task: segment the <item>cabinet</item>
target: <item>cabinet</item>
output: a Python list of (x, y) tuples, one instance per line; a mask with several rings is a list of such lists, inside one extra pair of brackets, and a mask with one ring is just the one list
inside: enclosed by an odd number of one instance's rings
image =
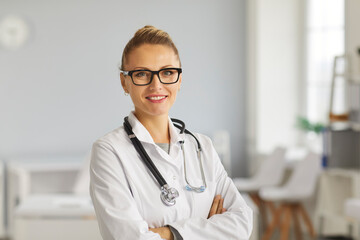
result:
[(325, 235), (348, 234), (350, 224), (355, 229), (354, 233), (358, 233), (358, 225), (347, 221), (344, 210), (344, 205), (347, 198), (360, 198), (360, 170), (340, 169), (335, 168), (333, 169), (328, 169), (324, 170), (320, 177), (316, 208), (316, 217), (318, 229), (318, 232)]

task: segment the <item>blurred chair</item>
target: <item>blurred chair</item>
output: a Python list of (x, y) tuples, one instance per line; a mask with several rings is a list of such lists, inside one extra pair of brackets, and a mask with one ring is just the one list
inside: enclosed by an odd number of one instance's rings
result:
[(301, 229), (298, 215), (301, 215), (307, 227), (311, 237), (315, 238), (315, 233), (314, 228), (308, 215), (302, 205), (301, 202), (311, 197), (315, 190), (318, 176), (321, 170), (321, 159), (319, 155), (313, 153), (309, 153), (306, 158), (297, 163), (293, 172), (288, 181), (282, 187), (265, 187), (260, 190), (260, 197), (266, 201), (273, 202), (278, 202), (281, 204), (277, 209), (271, 222), (267, 228), (261, 240), (266, 240), (270, 239), (274, 230), (278, 227), (280, 227), (280, 240), (287, 240), (289, 235), (289, 230), (291, 221), (291, 217), (293, 217), (295, 228), (295, 235), (297, 240), (302, 239)]
[[(347, 199), (344, 206), (345, 214), (350, 220), (351, 221), (357, 221), (358, 229), (359, 231), (358, 236), (360, 239), (360, 198)], [(350, 235), (353, 235), (352, 230), (350, 227)], [(352, 226), (350, 223), (349, 226)]]
[(248, 193), (251, 198), (257, 206), (260, 212), (262, 225), (265, 229), (267, 222), (266, 205), (269, 205), (270, 210), (274, 213), (275, 209), (272, 203), (265, 203), (259, 196), (259, 191), (262, 187), (266, 187), (275, 186), (280, 184), (283, 178), (285, 166), (285, 155), (286, 151), (285, 148), (277, 147), (260, 165), (257, 171), (253, 177), (249, 178), (233, 178), (234, 183), (240, 192), (244, 192)]

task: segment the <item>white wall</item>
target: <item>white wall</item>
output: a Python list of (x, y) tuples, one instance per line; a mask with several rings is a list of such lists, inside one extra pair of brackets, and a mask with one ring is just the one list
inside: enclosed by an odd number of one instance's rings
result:
[[(253, 0), (252, 5), (248, 31), (252, 45), (248, 52), (249, 64), (248, 69), (249, 73), (248, 84), (250, 86), (248, 100), (255, 110), (251, 110), (248, 114), (252, 116), (249, 120), (251, 132), (248, 132), (248, 136), (257, 151), (263, 153), (267, 153), (278, 145), (288, 146), (292, 146), (296, 144), (296, 137), (295, 122), (301, 108), (301, 102), (298, 100), (301, 95), (302, 87), (300, 83), (302, 58), (301, 48), (303, 39), (301, 34), (302, 24), (301, 20), (302, 16), (302, 5), (300, 0)], [(255, 97), (250, 95), (255, 91)], [(254, 139), (250, 138), (255, 135)]]
[(360, 0), (346, 0), (345, 3), (345, 47), (346, 53), (351, 55), (351, 69), (354, 80), (360, 83), (360, 56), (357, 52), (360, 47), (360, 33), (359, 29), (360, 17), (359, 11), (360, 11)]
[(90, 148), (92, 143), (99, 137), (122, 124), (123, 118), (133, 108), (129, 98), (124, 96), (119, 82), (117, 66), (124, 46), (137, 29), (147, 24), (154, 25), (169, 32), (179, 49), (183, 65), (183, 86), (170, 116), (182, 119), (186, 122), (189, 129), (211, 135), (213, 130), (224, 129), (231, 131), (233, 176), (246, 175), (245, 141), (245, 0), (230, 0), (220, 1), (214, 0), (180, 1), (148, 0), (130, 1), (47, 1), (1, 0), (0, 5), (0, 19), (9, 14), (19, 15), (26, 18), (32, 29), (30, 41), (21, 49), (12, 51), (0, 48), (0, 157), (7, 159), (16, 156), (71, 154), (86, 153)]

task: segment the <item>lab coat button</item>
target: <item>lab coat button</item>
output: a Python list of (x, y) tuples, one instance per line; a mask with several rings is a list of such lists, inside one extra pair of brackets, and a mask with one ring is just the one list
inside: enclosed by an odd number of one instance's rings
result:
[(176, 176), (174, 174), (173, 179), (174, 180), (176, 180)]
[(238, 209), (241, 211), (239, 212), (243, 214), (244, 213), (244, 209), (242, 208)]

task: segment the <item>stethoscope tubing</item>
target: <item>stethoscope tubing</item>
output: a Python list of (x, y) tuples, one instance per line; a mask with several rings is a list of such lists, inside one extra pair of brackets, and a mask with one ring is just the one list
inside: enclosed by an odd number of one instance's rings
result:
[(165, 179), (164, 179), (159, 171), (145, 150), (143, 146), (135, 135), (132, 131), (130, 125), (128, 121), (128, 117), (124, 117), (124, 126), (125, 130), (129, 136), (135, 148), (139, 154), (144, 163), (146, 164), (150, 171), (151, 171), (161, 187), (168, 184), (167, 183)]
[[(179, 195), (178, 191), (175, 188), (169, 187), (166, 181), (161, 174), (149, 156), (141, 143), (133, 132), (127, 116), (124, 119), (124, 128), (140, 157), (148, 168), (159, 184), (160, 186), (161, 192), (160, 196), (162, 201), (169, 206), (173, 206), (176, 202), (175, 197), (176, 199)], [(199, 193), (204, 192), (207, 186), (202, 164), (201, 153), (202, 149), (200, 143), (196, 137), (189, 131), (185, 128), (185, 124), (181, 120), (175, 119), (171, 119), (175, 127), (179, 128), (181, 134), (185, 133), (190, 135), (196, 140), (197, 144), (197, 152), (203, 183), (203, 185), (199, 187), (195, 187), (190, 184), (187, 178), (186, 169), (186, 164), (184, 148), (184, 140), (180, 142), (183, 155), (184, 163), (184, 170), (185, 180), (187, 184), (186, 189), (190, 191), (194, 191)]]

